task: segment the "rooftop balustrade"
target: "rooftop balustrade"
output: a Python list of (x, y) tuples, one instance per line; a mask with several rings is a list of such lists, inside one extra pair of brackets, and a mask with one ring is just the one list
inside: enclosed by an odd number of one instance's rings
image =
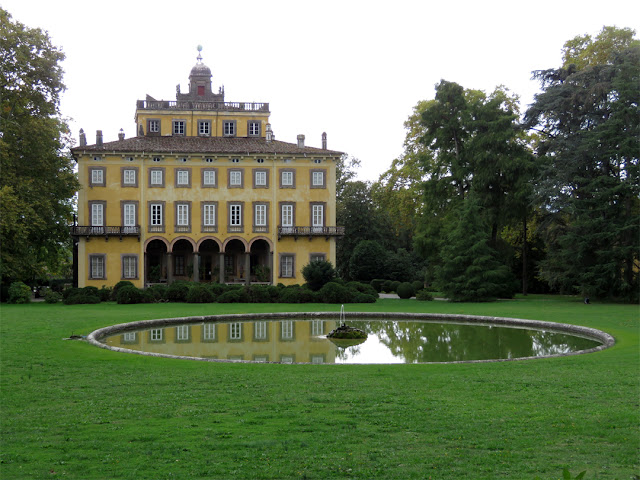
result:
[(140, 110), (188, 110), (211, 111), (239, 111), (262, 112), (269, 112), (269, 103), (255, 102), (227, 102), (205, 101), (191, 101), (137, 100), (137, 108)]

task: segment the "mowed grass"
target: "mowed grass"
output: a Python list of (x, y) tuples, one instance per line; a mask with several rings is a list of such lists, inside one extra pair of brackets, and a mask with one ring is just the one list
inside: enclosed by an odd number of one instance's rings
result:
[(583, 325), (603, 330), (616, 337), (616, 346), (602, 352), (571, 357), (495, 363), (436, 365), (311, 365), (223, 364), (146, 357), (106, 351), (82, 342), (61, 340), (73, 334), (86, 334), (99, 327), (135, 320), (223, 313), (340, 310), (337, 305), (206, 305), (184, 304), (63, 306), (42, 304), (0, 306), (1, 414), (0, 479), (208, 479), (532, 479), (559, 479), (565, 466), (574, 474), (586, 469), (585, 479), (629, 479), (639, 473), (639, 381), (640, 357), (638, 305), (584, 304), (577, 298), (532, 296), (488, 304), (458, 304), (385, 299), (373, 304), (345, 306), (349, 311), (439, 312), (526, 318)]

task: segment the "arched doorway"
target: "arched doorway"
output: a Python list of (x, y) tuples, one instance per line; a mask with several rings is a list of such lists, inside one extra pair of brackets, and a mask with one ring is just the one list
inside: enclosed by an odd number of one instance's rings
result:
[(251, 282), (260, 283), (272, 283), (272, 274), (273, 270), (272, 259), (272, 254), (270, 245), (268, 241), (264, 239), (256, 239), (251, 243), (250, 250), (250, 260)]
[(171, 252), (172, 253), (171, 258), (172, 279), (189, 281), (194, 279), (194, 258), (193, 254), (194, 250), (193, 245), (188, 239), (177, 239), (173, 245)]
[(167, 260), (167, 245), (162, 239), (152, 239), (147, 245), (145, 251), (145, 284), (152, 283), (166, 283), (168, 277)]
[(207, 282), (217, 282), (220, 278), (220, 246), (214, 239), (206, 239), (200, 243), (198, 247), (199, 261), (199, 275), (200, 281)]
[(245, 245), (240, 239), (231, 239), (226, 244), (224, 248), (224, 279), (225, 283), (246, 283), (248, 274), (247, 270), (249, 266), (246, 260), (246, 252)]

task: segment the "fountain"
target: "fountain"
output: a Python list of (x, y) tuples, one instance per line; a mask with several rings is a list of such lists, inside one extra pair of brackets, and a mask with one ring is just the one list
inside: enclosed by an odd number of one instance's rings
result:
[(368, 337), (367, 333), (360, 329), (346, 325), (346, 322), (344, 308), (343, 304), (341, 308), (339, 320), (340, 325), (328, 334), (327, 333), (327, 338), (338, 347), (345, 348), (358, 345), (364, 343)]

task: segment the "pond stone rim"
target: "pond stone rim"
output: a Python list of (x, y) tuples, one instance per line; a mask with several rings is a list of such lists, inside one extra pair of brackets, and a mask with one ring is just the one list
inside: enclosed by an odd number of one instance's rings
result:
[[(615, 337), (600, 330), (584, 326), (527, 319), (457, 314), (382, 312), (344, 312), (343, 316), (348, 319), (361, 319), (415, 321), (443, 321), (443, 323), (473, 323), (536, 329), (565, 333), (601, 342), (601, 345), (585, 350), (541, 356), (500, 359), (467, 360), (448, 362), (420, 362), (412, 365), (504, 362), (572, 356), (602, 351), (615, 345)], [(288, 320), (338, 319), (339, 314), (335, 312), (275, 312), (271, 313), (226, 314), (169, 318), (134, 321), (101, 328), (90, 333), (86, 338), (87, 342), (97, 347), (117, 352), (155, 357), (222, 363), (259, 363), (247, 360), (216, 359), (145, 352), (107, 345), (99, 340), (106, 337), (134, 330), (208, 322)], [(281, 362), (261, 362), (278, 364)], [(302, 365), (305, 363), (297, 363), (293, 365)]]

